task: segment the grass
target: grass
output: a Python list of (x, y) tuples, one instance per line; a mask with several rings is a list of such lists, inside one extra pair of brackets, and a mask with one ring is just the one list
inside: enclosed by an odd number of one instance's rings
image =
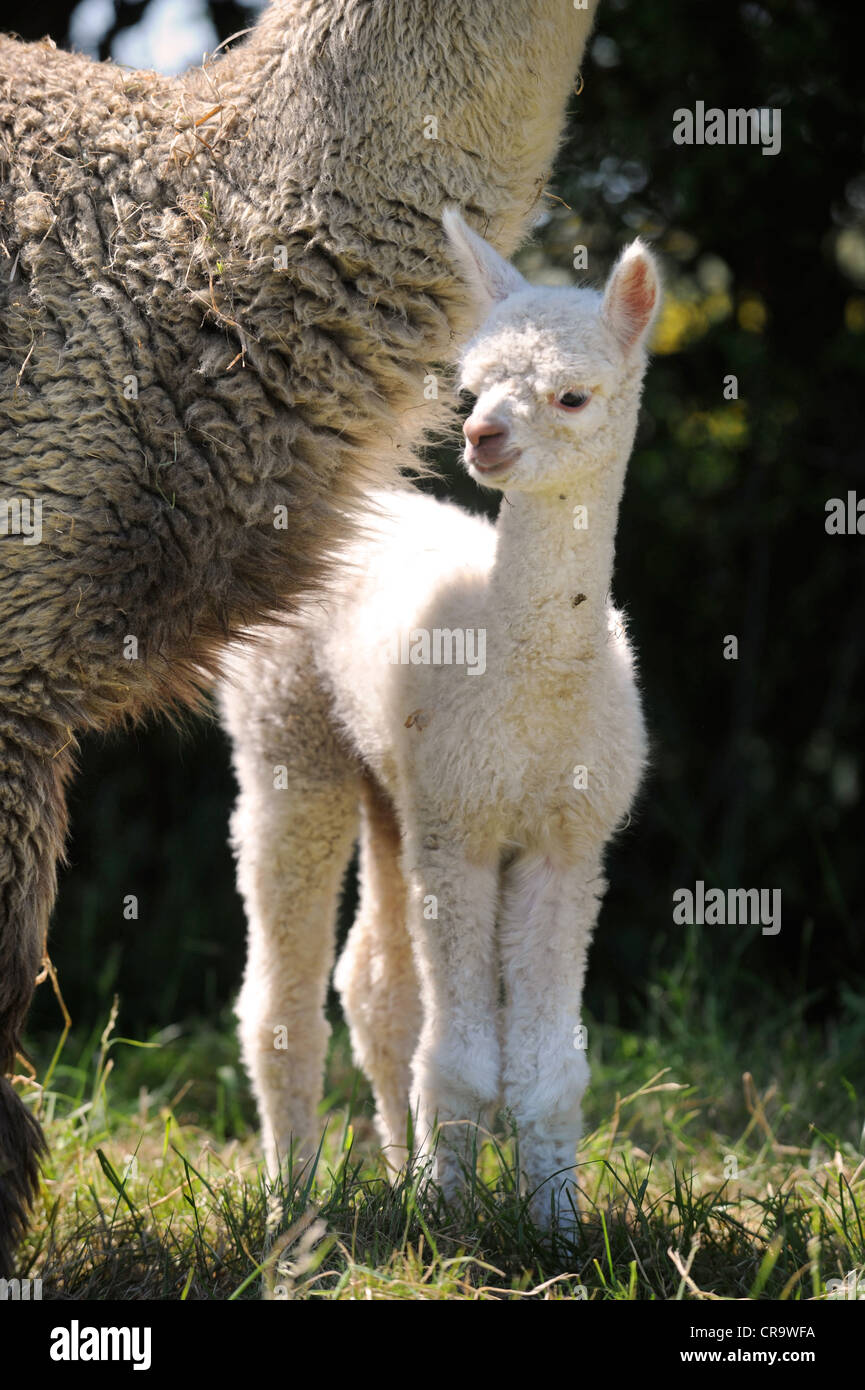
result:
[(862, 1138), (863, 1100), (853, 1087), (865, 1052), (865, 1008), (851, 992), (842, 1017), (823, 1029), (807, 1028), (799, 1010), (777, 1000), (752, 1013), (721, 1012), (717, 998), (700, 1001), (684, 979), (667, 979), (650, 991), (645, 1029), (639, 1033), (589, 1022), (592, 1070), (578, 1170), (578, 1224), (572, 1239), (550, 1237), (533, 1226), (514, 1182), (516, 1140), (506, 1132), (480, 1140), (476, 1171), (460, 1204), (448, 1206), (421, 1167), (390, 1180), (374, 1141), (368, 1092), (352, 1066), (344, 1028), (334, 1030), (318, 1170), (294, 1172), (273, 1192), (262, 1179), (253, 1108), (238, 1061), (230, 1017), (222, 1030), (171, 1028), (144, 1044), (116, 1036), (116, 1009), (95, 1036), (44, 1049), (32, 1101), (47, 1123), (51, 1149), (40, 1206), (22, 1252), (22, 1275), (43, 1278), (43, 1296), (85, 1299), (590, 1300), (822, 1299), (844, 1296), (836, 1281), (865, 1279), (865, 1161)]

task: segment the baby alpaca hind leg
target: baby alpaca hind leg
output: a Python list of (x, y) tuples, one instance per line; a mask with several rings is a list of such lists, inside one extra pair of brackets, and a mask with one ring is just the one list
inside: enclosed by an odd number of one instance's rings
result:
[(353, 1055), (371, 1083), (375, 1099), (377, 1128), (391, 1164), (399, 1167), (407, 1154), (407, 1129), (412, 1061), (420, 1026), (420, 1000), (406, 917), (406, 887), (400, 863), (400, 832), (395, 810), (383, 791), (365, 779), (360, 844), (360, 905), (334, 977), (350, 1032)]
[(521, 857), (505, 870), (500, 928), (500, 942), (506, 999), (503, 1016), (503, 1099), (517, 1123), (521, 1171), (533, 1196), (532, 1213), (542, 1225), (554, 1218), (566, 1224), (572, 1219), (573, 1169), (581, 1128), (581, 1102), (589, 1077), (580, 1013), (587, 952), (605, 884), (598, 859), (563, 870), (555, 870), (547, 859), (534, 855)]
[(223, 687), (223, 709), (232, 735), (240, 793), (231, 824), (238, 862), (238, 885), (245, 902), (248, 925), (248, 956), (237, 1010), (243, 1059), (258, 1103), (268, 1168), (274, 1176), (294, 1141), (299, 1159), (314, 1154), (320, 1135), (315, 1111), (321, 1098), (329, 1029), (324, 1010), (334, 951), (335, 920), (340, 889), (357, 830), (359, 776), (332, 736), (326, 698), (317, 691), (294, 635), (282, 635), (275, 662), (258, 652), (241, 687)]
[(325, 788), (291, 788), (278, 792), (271, 789), (255, 799), (241, 795), (232, 825), (240, 844), (239, 879), (248, 917), (248, 956), (237, 1010), (242, 1053), (258, 1104), (268, 1168), (273, 1176), (295, 1141), (297, 1158), (304, 1160), (315, 1152), (320, 1134), (315, 1111), (320, 1100), (330, 1030), (324, 1012), (328, 979), (333, 959), (335, 920), (340, 889), (356, 831), (356, 790), (346, 784)]

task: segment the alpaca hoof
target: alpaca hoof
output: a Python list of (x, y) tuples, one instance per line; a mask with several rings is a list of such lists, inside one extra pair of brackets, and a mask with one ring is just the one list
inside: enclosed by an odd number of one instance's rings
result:
[(535, 1189), (530, 1199), (529, 1210), (533, 1221), (540, 1230), (566, 1238), (573, 1238), (579, 1223), (579, 1216), (576, 1207), (577, 1194), (573, 1181), (569, 1179), (565, 1181), (560, 1177), (548, 1180)]

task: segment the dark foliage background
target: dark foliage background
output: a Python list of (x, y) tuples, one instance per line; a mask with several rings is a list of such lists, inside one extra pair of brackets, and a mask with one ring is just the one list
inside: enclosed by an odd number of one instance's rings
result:
[[(574, 245), (587, 245), (592, 276), (600, 280), (618, 246), (639, 231), (650, 236), (665, 258), (669, 295), (621, 520), (616, 591), (630, 613), (654, 741), (654, 765), (636, 818), (610, 855), (611, 888), (593, 950), (588, 997), (593, 1012), (636, 1022), (650, 981), (686, 968), (696, 997), (725, 979), (728, 998), (760, 1005), (764, 992), (785, 993), (818, 1016), (862, 1000), (863, 844), (861, 797), (863, 623), (865, 619), (865, 536), (828, 536), (824, 528), (826, 499), (865, 492), (862, 443), (865, 352), (865, 169), (861, 70), (843, 10), (805, 0), (709, 6), (682, 1), (604, 0), (558, 169), (548, 221), (522, 261), (534, 276), (570, 275)], [(217, 727), (192, 716), (181, 733), (158, 723), (124, 737), (86, 742), (71, 802), (73, 834), (52, 934), (52, 951), (75, 1022), (92, 1022), (105, 991), (120, 990), (125, 1033), (222, 1011), (240, 983), (244, 926), (225, 837), (233, 791), (226, 746)], [(784, 921), (779, 937), (763, 937), (758, 927), (683, 929), (672, 924), (671, 894), (700, 878), (710, 886), (782, 888)], [(773, 106), (783, 111), (783, 142), (777, 157), (738, 146), (679, 147), (672, 142), (673, 111), (699, 101), (722, 107)], [(30, 39), (47, 33), (64, 45), (74, 3), (5, 6), (2, 24)], [(103, 58), (148, 9), (146, 0), (114, 0), (112, 22), (97, 45)], [(202, 1), (220, 39), (250, 24), (254, 9), (222, 0)], [(482, 502), (445, 458), (451, 490), (475, 508)], [(56, 1027), (56, 1005), (43, 989), (33, 1027)], [(123, 897), (139, 896), (139, 922), (123, 921)], [(722, 659), (727, 634), (739, 637), (739, 661)], [(724, 377), (738, 376), (739, 401), (723, 400)]]

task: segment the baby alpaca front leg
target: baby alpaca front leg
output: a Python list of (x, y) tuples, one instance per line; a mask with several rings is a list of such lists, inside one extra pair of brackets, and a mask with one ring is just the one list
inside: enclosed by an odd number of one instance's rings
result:
[(532, 1213), (541, 1224), (548, 1224), (551, 1216), (565, 1224), (572, 1220), (573, 1167), (581, 1130), (581, 1099), (590, 1078), (580, 1016), (587, 950), (605, 884), (597, 860), (560, 872), (540, 856), (524, 856), (510, 865), (504, 877), (500, 937), (506, 1000), (503, 1017), (503, 1100), (517, 1123), (521, 1171), (532, 1195)]
[(478, 1123), (485, 1121), (500, 1092), (500, 1054), (496, 1017), (498, 978), (495, 953), (495, 923), (497, 900), (497, 877), (494, 865), (469, 862), (460, 843), (444, 830), (427, 830), (423, 835), (406, 839), (405, 875), (409, 890), (409, 923), (423, 1003), (423, 1025), (413, 1064), (412, 1106), (420, 1152), (432, 1152), (438, 1123), (433, 1175), (448, 1195), (453, 1195), (461, 1183)]

